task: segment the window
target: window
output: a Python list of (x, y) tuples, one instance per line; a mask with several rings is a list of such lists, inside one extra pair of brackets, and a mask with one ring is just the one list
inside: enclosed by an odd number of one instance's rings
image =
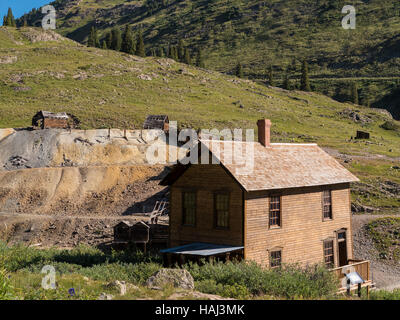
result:
[(183, 221), (183, 225), (195, 225), (196, 211), (196, 193), (194, 192), (184, 192), (182, 195), (182, 205)]
[(279, 196), (272, 196), (270, 199), (269, 226), (272, 227), (280, 227), (281, 225), (281, 197)]
[(215, 226), (218, 228), (228, 228), (229, 226), (229, 195), (227, 194), (216, 194), (215, 197)]
[(273, 268), (277, 268), (281, 266), (281, 250), (277, 250), (279, 251), (271, 251), (270, 256), (270, 267)]
[(324, 261), (326, 266), (329, 267), (333, 267), (334, 265), (334, 253), (333, 244), (333, 240), (328, 240), (324, 241)]
[(331, 191), (329, 190), (324, 190), (323, 193), (322, 197), (324, 198), (322, 199), (323, 205), (323, 218), (326, 219), (332, 219), (332, 208)]

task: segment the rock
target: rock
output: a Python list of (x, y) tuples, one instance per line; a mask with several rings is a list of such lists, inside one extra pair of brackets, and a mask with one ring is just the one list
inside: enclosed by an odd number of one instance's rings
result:
[(374, 208), (358, 204), (354, 203), (352, 203), (351, 206), (352, 212), (357, 213), (372, 213), (376, 210)]
[(111, 300), (115, 297), (113, 295), (104, 293), (101, 293), (99, 297), (98, 296), (98, 300)]
[(148, 75), (142, 74), (138, 76), (139, 79), (147, 81), (151, 81), (153, 79)]
[(89, 278), (87, 277), (83, 277), (83, 280), (87, 282), (88, 280), (89, 282)]
[(396, 170), (400, 170), (400, 166), (393, 166), (392, 169)]
[(118, 294), (124, 296), (127, 292), (127, 286), (125, 281), (120, 281), (116, 280), (108, 284), (107, 285), (106, 287), (108, 288), (117, 290), (120, 293)]
[(146, 286), (152, 289), (159, 289), (164, 286), (169, 284), (174, 286), (175, 288), (179, 288), (193, 290), (194, 288), (194, 280), (191, 274), (187, 270), (181, 269), (161, 269), (151, 276), (146, 282)]
[(7, 56), (3, 57), (0, 57), (0, 64), (12, 64), (16, 62), (17, 62), (18, 58), (15, 56)]

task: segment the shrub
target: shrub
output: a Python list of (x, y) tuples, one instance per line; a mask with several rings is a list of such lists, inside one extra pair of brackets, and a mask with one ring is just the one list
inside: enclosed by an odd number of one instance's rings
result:
[(254, 262), (225, 263), (219, 262), (210, 262), (200, 266), (196, 264), (188, 264), (185, 267), (192, 275), (197, 283), (198, 290), (208, 293), (215, 293), (227, 295), (233, 298), (247, 293), (242, 288), (246, 288), (248, 294), (256, 295), (265, 294), (289, 299), (302, 298), (309, 299), (333, 296), (337, 288), (337, 280), (332, 273), (322, 266), (316, 265), (305, 268), (301, 268), (298, 266), (286, 266), (281, 269), (277, 269), (271, 270), (262, 268)]
[(383, 123), (380, 127), (386, 130), (396, 131), (400, 131), (400, 124), (393, 121), (387, 121)]
[(14, 299), (14, 297), (13, 292), (12, 294), (13, 289), (10, 284), (9, 278), (8, 274), (5, 269), (0, 269), (0, 300), (7, 300)]

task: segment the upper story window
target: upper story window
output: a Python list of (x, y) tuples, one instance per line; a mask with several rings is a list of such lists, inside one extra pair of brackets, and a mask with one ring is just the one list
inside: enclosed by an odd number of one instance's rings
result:
[(196, 193), (194, 192), (183, 192), (182, 195), (182, 207), (183, 221), (183, 225), (190, 225), (194, 226), (196, 222)]
[(271, 196), (270, 200), (269, 219), (269, 227), (281, 227), (281, 197), (279, 196)]
[(276, 268), (281, 267), (282, 253), (282, 251), (281, 250), (277, 250), (275, 251), (271, 251), (270, 256), (270, 267), (272, 268)]
[(229, 228), (229, 194), (225, 193), (220, 193), (222, 194), (215, 194), (214, 200), (215, 202), (215, 227), (218, 228)]
[(322, 195), (323, 213), (323, 219), (326, 220), (332, 219), (332, 198), (331, 191), (329, 190), (324, 190)]
[(333, 249), (334, 244), (333, 240), (327, 240), (323, 242), (324, 250), (324, 259), (325, 265), (329, 268), (333, 267), (334, 265), (334, 247)]

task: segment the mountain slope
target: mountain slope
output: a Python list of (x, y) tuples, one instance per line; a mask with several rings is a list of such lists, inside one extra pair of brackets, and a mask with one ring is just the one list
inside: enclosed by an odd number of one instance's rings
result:
[[(200, 50), (204, 50), (205, 64), (210, 69), (232, 73), (238, 61), (242, 62), (245, 75), (251, 78), (265, 80), (269, 65), (273, 66), (277, 84), (281, 85), (287, 69), (296, 86), (300, 75), (300, 61), (306, 59), (310, 62), (311, 84), (314, 89), (342, 101), (350, 100), (349, 81), (357, 80), (360, 88), (359, 93), (361, 101), (365, 105), (372, 103), (379, 107), (386, 107), (379, 102), (386, 95), (392, 92), (399, 84), (400, 58), (398, 30), (400, 26), (400, 3), (396, 0), (379, 0), (346, 2), (342, 0), (320, 0), (316, 1), (298, 0), (233, 0), (227, 1), (157, 0), (137, 1), (115, 0), (58, 0), (52, 3), (56, 7), (58, 32), (77, 41), (86, 42), (91, 26), (97, 26), (102, 37), (114, 26), (121, 27), (129, 23), (135, 30), (143, 27), (148, 53), (152, 48), (167, 47), (171, 44), (176, 45), (179, 39), (184, 39), (194, 55)], [(344, 30), (341, 26), (341, 21), (344, 16), (340, 11), (347, 4), (353, 4), (357, 11), (357, 28), (353, 30)], [(39, 26), (42, 18), (41, 14), (35, 11), (26, 16), (31, 24)], [(325, 78), (330, 79), (327, 85)]]
[[(256, 128), (256, 119), (269, 118), (273, 121), (272, 135), (273, 141), (290, 142), (317, 142), (340, 160), (363, 181), (355, 190), (353, 196), (355, 203), (393, 211), (400, 206), (400, 170), (395, 168), (400, 158), (400, 124), (390, 119), (386, 111), (337, 102), (320, 94), (286, 90), (262, 85), (222, 74), (177, 63), (170, 59), (150, 58), (141, 58), (112, 51), (86, 47), (51, 32), (44, 32), (39, 29), (27, 28), (18, 29), (1, 27), (0, 35), (0, 127), (14, 127), (29, 126), (33, 115), (40, 109), (57, 112), (64, 111), (75, 115), (80, 119), (82, 128), (140, 128), (147, 114), (168, 114), (171, 120), (177, 120), (179, 126), (207, 129), (218, 128)], [(371, 132), (371, 139), (367, 141), (350, 139), (359, 130)], [(380, 127), (387, 122), (396, 124), (387, 130)]]

